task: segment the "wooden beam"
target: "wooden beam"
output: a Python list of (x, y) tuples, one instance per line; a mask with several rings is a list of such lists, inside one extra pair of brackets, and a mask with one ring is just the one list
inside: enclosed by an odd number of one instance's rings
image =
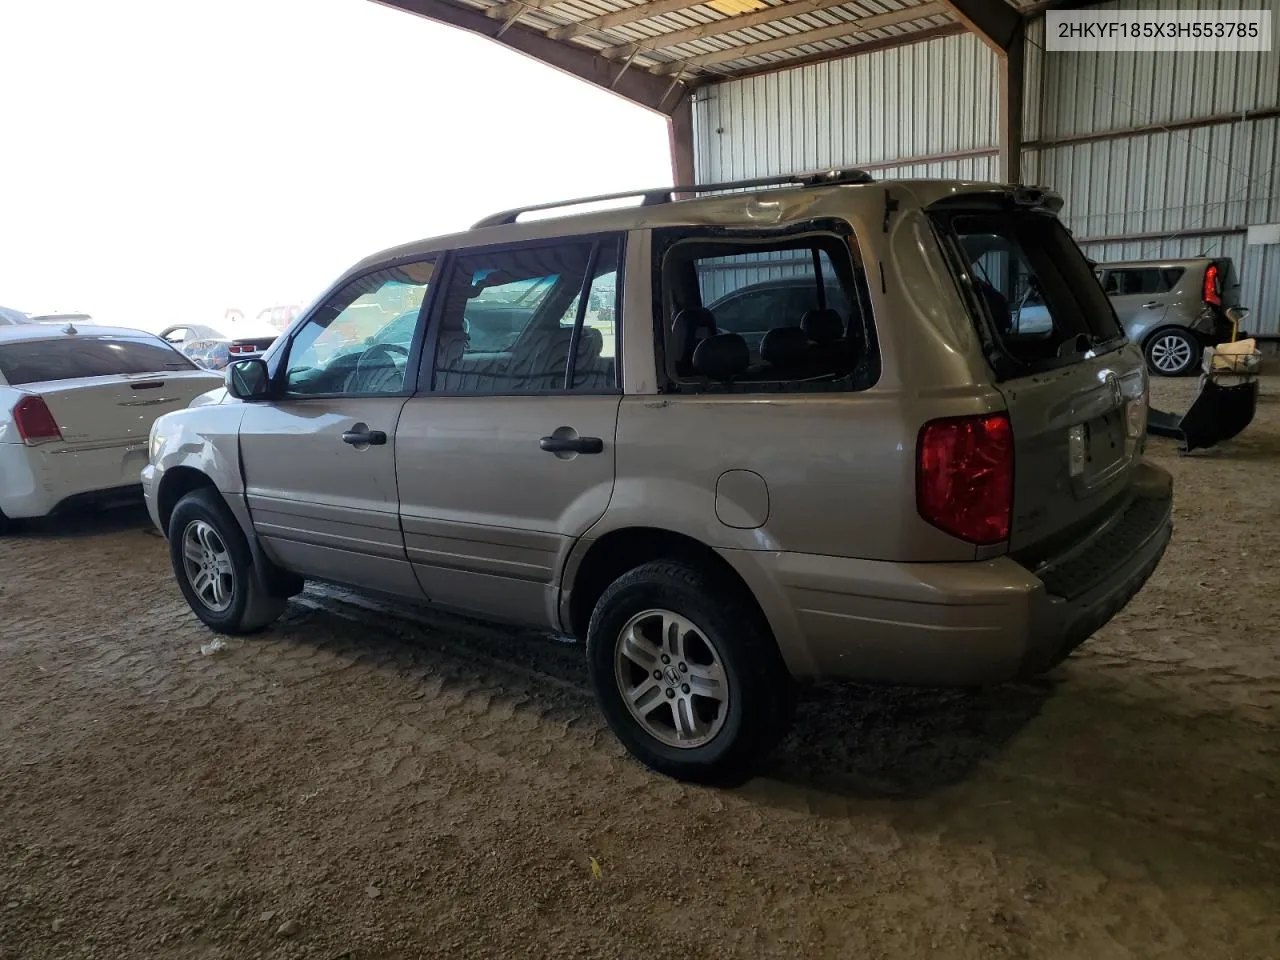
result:
[(512, 17), (517, 17), (525, 12), (536, 11), (553, 5), (561, 0), (510, 0), (510, 2), (499, 3), (484, 10), (485, 15), (491, 19), (506, 20)]
[(999, 174), (1001, 181), (1012, 184), (1021, 183), (1021, 161), (1023, 145), (1025, 73), (1025, 22), (1019, 17), (1012, 33), (1008, 38), (1008, 46), (999, 60), (999, 98), (998, 102), (999, 146)]
[(999, 54), (1006, 52), (1014, 42), (1015, 33), (1020, 40), (1023, 18), (1019, 11), (1004, 0), (942, 0), (953, 15)]
[(672, 163), (673, 185), (680, 186), (687, 186), (695, 184), (696, 178), (694, 155), (693, 119), (692, 96), (684, 96), (669, 118), (670, 140)]
[(683, 69), (707, 66), (793, 49), (801, 46), (830, 40), (843, 39), (887, 26), (904, 23), (948, 13), (947, 6), (942, 2), (931, 2), (897, 11), (870, 16), (820, 29), (800, 32), (772, 40), (735, 46), (719, 51), (649, 68), (649, 72), (661, 75), (674, 74)]
[(665, 33), (639, 43), (629, 43), (606, 48), (600, 51), (601, 55), (610, 58), (624, 58), (641, 49), (652, 50), (663, 49), (711, 36), (721, 35), (732, 31), (787, 19), (846, 4), (851, 0), (793, 0), (779, 6), (772, 6), (753, 12), (729, 17), (675, 32)]
[(566, 40), (587, 34), (595, 33), (612, 27), (641, 21), (691, 7), (700, 5), (699, 0), (651, 0), (623, 10), (587, 19), (549, 31), (548, 36), (556, 40)]
[(521, 25), (489, 18), (480, 10), (441, 0), (373, 0), (378, 3), (483, 36), (548, 65), (620, 96), (629, 101), (666, 115), (676, 109), (688, 91), (688, 84), (673, 84), (644, 70), (632, 69), (623, 73), (621, 66), (602, 59), (596, 53), (578, 45), (558, 42), (540, 32)]
[(996, 53), (999, 60), (999, 177), (1004, 183), (1019, 183), (1021, 178), (1021, 165), (1025, 79), (1025, 19), (1019, 11), (1004, 0), (942, 0), (952, 13)]

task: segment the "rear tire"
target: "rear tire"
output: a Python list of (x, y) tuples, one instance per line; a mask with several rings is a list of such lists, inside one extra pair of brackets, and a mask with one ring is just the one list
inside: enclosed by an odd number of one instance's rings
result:
[(1196, 367), (1201, 355), (1200, 343), (1194, 335), (1181, 328), (1174, 327), (1159, 330), (1146, 341), (1144, 351), (1149, 370), (1156, 375), (1172, 377), (1184, 376)]
[(680, 780), (731, 786), (748, 779), (790, 727), (795, 687), (766, 624), (737, 586), (683, 563), (656, 560), (625, 573), (603, 593), (591, 616), (587, 639), (589, 669), (599, 703), (610, 728), (634, 757), (655, 771)]
[(286, 605), (286, 598), (268, 591), (255, 570), (249, 545), (238, 522), (219, 493), (211, 488), (200, 488), (184, 495), (173, 510), (169, 524), (168, 541), (175, 578), (194, 613), (213, 631), (229, 634), (246, 634), (259, 631), (277, 619)]

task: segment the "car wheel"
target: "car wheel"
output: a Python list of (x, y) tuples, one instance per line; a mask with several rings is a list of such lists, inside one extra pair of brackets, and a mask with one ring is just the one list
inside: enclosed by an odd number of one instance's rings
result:
[(270, 594), (255, 574), (250, 548), (240, 526), (219, 494), (214, 489), (204, 488), (190, 492), (180, 499), (171, 516), (168, 534), (171, 561), (177, 581), (192, 610), (210, 628), (220, 633), (243, 634), (259, 631), (278, 618), (286, 603), (286, 598)]
[(1149, 338), (1144, 349), (1148, 365), (1152, 372), (1164, 376), (1182, 376), (1189, 372), (1196, 366), (1201, 350), (1199, 343), (1193, 335), (1186, 331), (1178, 328), (1172, 328), (1159, 331)]
[(610, 727), (631, 754), (651, 769), (677, 779), (727, 785), (746, 780), (790, 726), (794, 684), (761, 617), (727, 585), (697, 569), (675, 562), (652, 562), (624, 574), (605, 591), (591, 615), (587, 643), (590, 674), (602, 710)]

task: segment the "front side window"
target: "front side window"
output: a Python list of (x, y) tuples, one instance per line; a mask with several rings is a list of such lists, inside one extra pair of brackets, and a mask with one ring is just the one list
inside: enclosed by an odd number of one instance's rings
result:
[(9, 385), (14, 385), (104, 376), (128, 375), (193, 370), (195, 365), (170, 345), (154, 338), (100, 337), (77, 335), (45, 340), (18, 340), (0, 345), (0, 374)]
[(407, 367), (411, 346), (435, 267), (433, 259), (383, 269), (348, 283), (301, 326), (290, 345), (285, 366), (285, 395), (297, 397), (342, 394), (373, 395), (402, 393), (407, 387)]
[(514, 248), (463, 253), (455, 259), (444, 298), (432, 370), (433, 388), (436, 392), (501, 395), (564, 391), (611, 391), (616, 388), (616, 314), (619, 243), (616, 237), (540, 243)]
[(676, 391), (795, 392), (866, 389), (878, 376), (878, 357), (864, 272), (856, 243), (845, 224), (821, 222), (777, 231), (746, 231), (731, 235), (693, 230), (658, 231), (655, 253), (661, 264), (660, 287), (655, 293), (661, 304), (668, 385)]

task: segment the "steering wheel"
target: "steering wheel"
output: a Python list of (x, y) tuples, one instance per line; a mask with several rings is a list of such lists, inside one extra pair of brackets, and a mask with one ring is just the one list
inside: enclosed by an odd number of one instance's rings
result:
[[(404, 369), (407, 362), (408, 350), (400, 345), (388, 343), (381, 343), (373, 346), (362, 353), (357, 362), (352, 380), (362, 388), (358, 392), (374, 392), (378, 390), (377, 379), (387, 377), (388, 365), (399, 374), (401, 384), (403, 381)], [(364, 382), (366, 375), (374, 377), (374, 383), (370, 385), (372, 389), (366, 388)], [(375, 357), (384, 361), (380, 363), (372, 362)], [(397, 353), (401, 359), (397, 361)]]

